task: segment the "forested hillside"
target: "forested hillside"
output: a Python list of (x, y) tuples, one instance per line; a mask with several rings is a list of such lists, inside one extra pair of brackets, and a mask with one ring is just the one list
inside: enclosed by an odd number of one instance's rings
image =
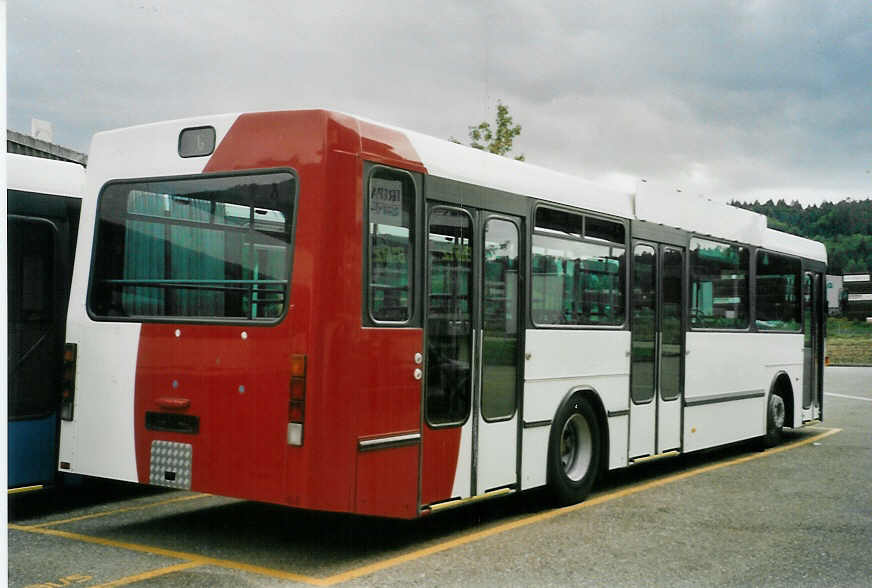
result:
[(849, 200), (834, 203), (830, 202), (804, 207), (795, 201), (789, 204), (783, 200), (751, 203), (730, 202), (733, 205), (764, 214), (768, 217), (768, 227), (824, 242), (827, 248), (829, 260), (827, 273), (834, 274), (872, 270), (872, 200)]

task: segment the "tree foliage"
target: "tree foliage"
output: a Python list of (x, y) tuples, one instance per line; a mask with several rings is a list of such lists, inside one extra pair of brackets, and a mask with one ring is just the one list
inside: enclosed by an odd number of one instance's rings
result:
[(804, 207), (796, 200), (788, 204), (782, 198), (774, 203), (771, 199), (764, 203), (756, 202), (752, 204), (732, 202), (733, 205), (767, 215), (769, 228), (824, 242), (828, 252), (828, 273), (833, 274), (868, 271), (872, 270), (872, 200), (847, 200), (834, 203), (830, 202)]
[[(484, 121), (474, 126), (469, 126), (470, 147), (483, 150), (506, 157), (512, 149), (514, 138), (520, 135), (522, 128), (520, 124), (514, 124), (513, 118), (509, 113), (509, 108), (498, 100), (495, 125), (491, 127), (491, 123)], [(514, 157), (515, 160), (524, 161), (526, 157), (522, 154)]]

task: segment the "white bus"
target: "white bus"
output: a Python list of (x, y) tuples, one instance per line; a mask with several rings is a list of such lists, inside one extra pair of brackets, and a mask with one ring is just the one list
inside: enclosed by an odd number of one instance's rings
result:
[(761, 215), (673, 193), (623, 194), (574, 177), (334, 111), (311, 110), (222, 115), (159, 123), (97, 134), (91, 146), (86, 192), (96, 203), (83, 211), (67, 341), (78, 351), (73, 419), (61, 423), (61, 470), (315, 509), (412, 518), (472, 500), (546, 486), (561, 504), (584, 499), (598, 474), (662, 454), (693, 451), (757, 437), (767, 445), (779, 442), (782, 429), (821, 419), (825, 246), (770, 230)]

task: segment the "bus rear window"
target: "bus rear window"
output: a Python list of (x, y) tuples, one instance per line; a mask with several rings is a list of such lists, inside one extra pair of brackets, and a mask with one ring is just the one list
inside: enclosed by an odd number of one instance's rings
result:
[(267, 173), (108, 183), (99, 198), (95, 246), (95, 260), (88, 303), (90, 312), (96, 318), (115, 320), (176, 320), (180, 319), (275, 322), (283, 315), (289, 292), (295, 177), (289, 172)]

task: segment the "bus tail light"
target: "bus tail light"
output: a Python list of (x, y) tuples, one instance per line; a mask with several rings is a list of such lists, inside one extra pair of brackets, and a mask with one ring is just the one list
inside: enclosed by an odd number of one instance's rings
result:
[(65, 343), (64, 348), (63, 356), (60, 419), (68, 421), (73, 421), (73, 414), (75, 395), (75, 380), (77, 345), (73, 343)]
[(288, 420), (287, 441), (289, 445), (301, 446), (303, 442), (303, 427), (305, 412), (306, 357), (305, 355), (292, 355), (291, 360), (291, 376), (289, 388)]

